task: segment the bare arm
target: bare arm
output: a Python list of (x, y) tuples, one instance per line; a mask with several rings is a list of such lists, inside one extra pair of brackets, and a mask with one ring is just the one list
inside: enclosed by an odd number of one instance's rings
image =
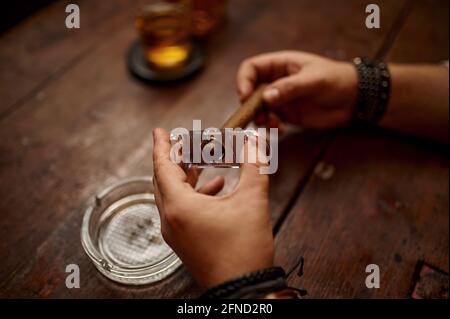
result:
[[(283, 51), (259, 55), (244, 61), (238, 71), (237, 84), (241, 99), (245, 100), (259, 83), (270, 83), (263, 94), (271, 112), (256, 119), (257, 125), (279, 126), (280, 122), (289, 122), (306, 128), (321, 129), (335, 128), (349, 124), (355, 107), (357, 96), (357, 71), (351, 63), (337, 61), (304, 52)], [(449, 71), (447, 67), (436, 65), (389, 65), (392, 78), (390, 103), (380, 125), (381, 127), (448, 143), (449, 109), (448, 91), (449, 87)]]
[(391, 65), (390, 68), (392, 80), (391, 95), (391, 99), (386, 113), (379, 126), (406, 133), (436, 140), (447, 143), (449, 142), (449, 137), (448, 133), (449, 127), (449, 69), (443, 66), (425, 65)]

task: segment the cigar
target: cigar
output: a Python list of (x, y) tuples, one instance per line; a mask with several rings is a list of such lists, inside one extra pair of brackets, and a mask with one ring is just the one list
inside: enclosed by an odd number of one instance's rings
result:
[[(245, 102), (234, 112), (222, 126), (222, 131), (226, 128), (236, 129), (237, 128), (245, 129), (249, 123), (253, 120), (258, 112), (264, 107), (263, 98), (263, 92), (267, 85), (264, 84), (259, 86)], [(205, 146), (212, 142), (216, 138), (212, 137), (210, 139), (204, 140), (202, 138), (201, 145), (201, 149), (203, 150)], [(192, 144), (194, 139), (193, 137), (194, 131), (190, 131), (190, 137), (191, 149), (193, 146)], [(192, 167), (189, 165), (183, 164), (182, 166), (185, 171), (189, 171)], [(202, 168), (196, 167), (195, 168), (196, 173), (199, 174), (202, 172)]]
[(266, 86), (265, 84), (259, 86), (247, 100), (232, 114), (222, 127), (222, 129), (229, 128), (240, 128), (244, 129), (255, 117), (258, 111), (262, 109), (264, 105), (263, 102), (263, 92)]

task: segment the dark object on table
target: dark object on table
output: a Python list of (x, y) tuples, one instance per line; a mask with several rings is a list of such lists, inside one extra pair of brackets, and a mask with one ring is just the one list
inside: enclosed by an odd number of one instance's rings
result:
[(356, 108), (354, 112), (353, 119), (354, 124), (360, 126), (375, 125), (380, 122), (387, 108), (389, 100), (391, 83), (389, 70), (387, 64), (366, 58), (355, 58), (354, 62), (358, 75), (358, 95)]
[(449, 295), (449, 276), (445, 273), (434, 268), (424, 263), (420, 269), (418, 281), (415, 285), (412, 295), (412, 299), (448, 299)]
[(186, 63), (183, 67), (170, 70), (165, 70), (163, 71), (152, 68), (146, 59), (140, 41), (137, 41), (132, 44), (127, 56), (127, 64), (130, 71), (133, 75), (142, 80), (155, 83), (168, 83), (183, 80), (199, 72), (203, 66), (205, 61), (205, 57), (202, 48), (195, 44), (194, 43), (191, 55)]
[(15, 1), (6, 1), (2, 3), (2, 9), (0, 12), (0, 34), (4, 32), (32, 14), (42, 8), (50, 4), (56, 0), (17, 0)]

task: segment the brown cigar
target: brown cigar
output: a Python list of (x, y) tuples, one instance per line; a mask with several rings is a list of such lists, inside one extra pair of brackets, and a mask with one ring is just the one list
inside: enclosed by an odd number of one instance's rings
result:
[(262, 95), (266, 85), (264, 84), (258, 87), (253, 93), (230, 117), (225, 123), (222, 127), (222, 129), (229, 128), (240, 128), (244, 129), (255, 117), (256, 113), (263, 107), (263, 102)]

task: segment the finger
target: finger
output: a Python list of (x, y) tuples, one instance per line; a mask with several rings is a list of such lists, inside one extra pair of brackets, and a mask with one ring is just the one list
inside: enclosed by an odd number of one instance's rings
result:
[(223, 176), (216, 176), (204, 185), (198, 189), (198, 192), (206, 195), (210, 195), (213, 196), (220, 192), (223, 188), (225, 183), (225, 180)]
[(187, 183), (187, 178), (186, 174), (179, 165), (171, 161), (170, 156), (170, 152), (171, 146), (168, 133), (163, 129), (158, 129), (158, 128), (153, 131), (154, 145), (153, 154), (154, 176), (155, 179), (162, 197), (169, 195), (175, 195), (189, 190), (189, 187), (193, 192), (193, 188)]
[(280, 129), (282, 122), (281, 118), (276, 114), (272, 112), (268, 112), (270, 113), (264, 113), (258, 114), (255, 118), (254, 122), (257, 126), (271, 128), (276, 128)]
[(238, 70), (236, 79), (238, 91), (241, 101), (246, 100), (251, 94), (258, 83), (262, 83), (264, 81), (271, 81), (276, 78), (286, 75), (287, 70), (286, 61), (286, 54), (278, 52), (273, 53), (269, 53), (258, 55), (243, 61)]
[(279, 129), (282, 123), (281, 119), (275, 114), (271, 112), (268, 117), (267, 120), (267, 127), (272, 128), (277, 128)]
[(164, 210), (163, 203), (156, 179), (153, 179), (154, 192), (155, 198), (155, 202), (161, 219), (164, 214)]
[(259, 166), (254, 164), (249, 163), (245, 163), (241, 165), (241, 169), (240, 180), (235, 190), (236, 193), (246, 192), (248, 195), (248, 192), (262, 192), (267, 194), (268, 190), (269, 180), (268, 175), (264, 174), (261, 174)]
[(185, 171), (187, 175), (187, 181), (194, 189), (196, 185), (200, 174), (201, 173), (201, 169), (196, 167), (190, 167), (189, 169), (185, 170)]
[(240, 101), (243, 102), (252, 94), (257, 81), (257, 71), (251, 65), (247, 64), (242, 64), (238, 71), (236, 79), (237, 86), (237, 90), (239, 97)]
[(279, 106), (288, 103), (293, 100), (306, 95), (309, 91), (308, 82), (306, 78), (302, 76), (302, 72), (296, 74), (281, 78), (272, 83), (267, 87), (263, 93), (263, 97), (264, 101), (268, 104), (269, 108), (273, 110)]
[(262, 188), (267, 191), (268, 185), (268, 176), (261, 173), (260, 169), (263, 164), (261, 163), (260, 159), (262, 158), (258, 148), (257, 143), (254, 139), (249, 139), (244, 145), (243, 152), (241, 152), (241, 156), (243, 156), (243, 162), (241, 165), (241, 169), (240, 180), (236, 188), (239, 191), (245, 189), (251, 188), (258, 189)]

